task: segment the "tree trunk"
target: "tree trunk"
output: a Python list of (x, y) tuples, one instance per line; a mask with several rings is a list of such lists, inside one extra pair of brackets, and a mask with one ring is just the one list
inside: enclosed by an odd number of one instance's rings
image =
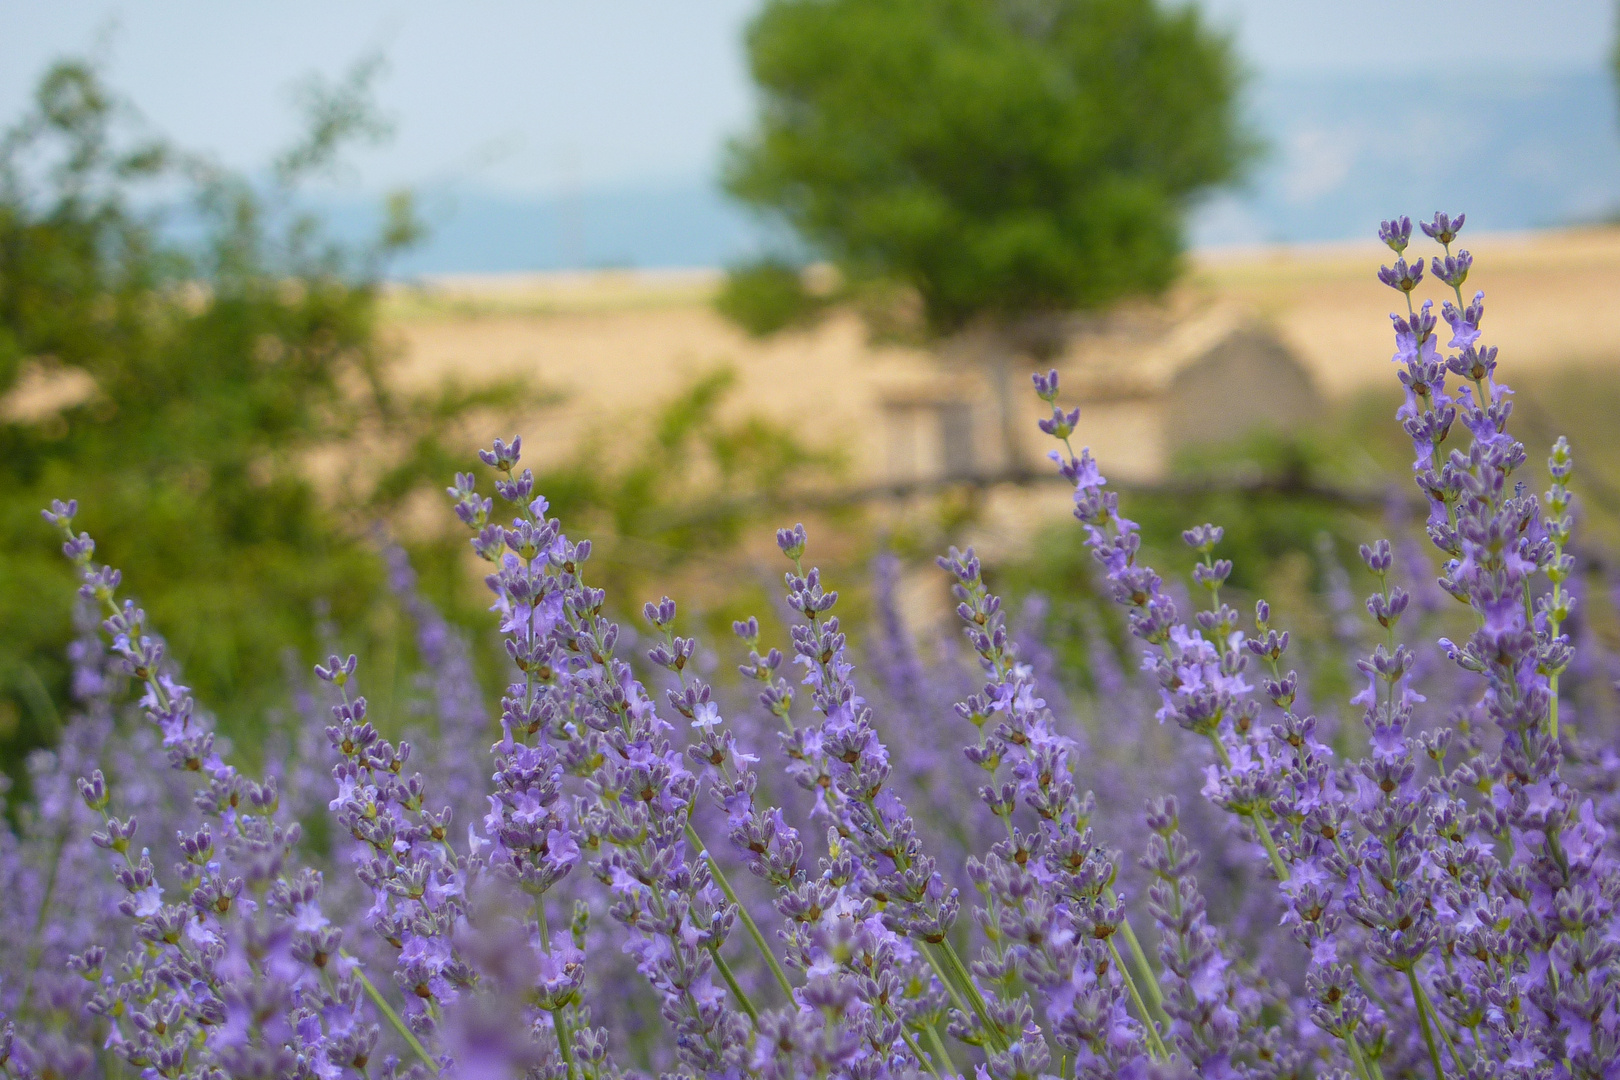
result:
[(1028, 367), (1030, 359), (1054, 355), (1060, 350), (1062, 324), (1055, 320), (1028, 319), (1012, 323), (982, 319), (945, 342), (940, 358), (961, 367), (980, 371), (989, 385), (1001, 459), (998, 470), (982, 466), (979, 472), (1017, 475), (1029, 468), (1024, 451), (1027, 433), (1024, 427), (1032, 421), (1026, 384), (1020, 385), (1020, 373)]
[(996, 401), (1003, 457), (1002, 471), (1007, 474), (1021, 473), (1025, 466), (1021, 449), (1017, 388), (1013, 385), (1015, 361), (1011, 344), (1004, 335), (997, 333), (990, 336), (991, 352), (986, 358), (988, 371)]

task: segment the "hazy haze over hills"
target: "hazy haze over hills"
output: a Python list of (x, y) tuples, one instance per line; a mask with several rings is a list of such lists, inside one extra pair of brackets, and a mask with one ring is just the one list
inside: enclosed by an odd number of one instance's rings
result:
[(1616, 124), (1614, 88), (1607, 71), (1594, 67), (1571, 69), (1468, 69), (1443, 77), (1435, 75), (1284, 74), (1262, 77), (1251, 90), (1251, 109), (1271, 151), (1247, 192), (1221, 197), (1199, 215), (1193, 236), (1201, 243), (1331, 240), (1367, 234), (1380, 218), (1396, 213), (1427, 214), (1436, 209), (1464, 210), (1485, 229), (1514, 230), (1589, 221), (1620, 209), (1620, 128)]

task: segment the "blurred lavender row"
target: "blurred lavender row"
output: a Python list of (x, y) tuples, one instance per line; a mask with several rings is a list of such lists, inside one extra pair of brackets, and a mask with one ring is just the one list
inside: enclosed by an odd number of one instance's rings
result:
[[(941, 558), (962, 632), (916, 639), (901, 612), (897, 558), (873, 564), (873, 617), (856, 645), (803, 526), (778, 531), (788, 638), (772, 645), (756, 617), (736, 623), (737, 643), (699, 643), (670, 599), (645, 605), (643, 629), (618, 625), (588, 577), (591, 544), (563, 532), (513, 441), (480, 452), (496, 495), (466, 472), (449, 492), (488, 574), (509, 678), (496, 710), (486, 706), (467, 641), (422, 597), (403, 551), (390, 550), (391, 579), (429, 673), (386, 718), (373, 714), (361, 661), (336, 654), (294, 683), (291, 710), (258, 778), (243, 772), (146, 619), (61, 502), (46, 512), (83, 579), (71, 715), (0, 832), (0, 1065), (6, 1077), (446, 1077), (807, 1076), (1610, 1077), (1620, 1056), (1620, 762), (1609, 690), (1620, 670), (1586, 615), (1597, 569), (1575, 539), (1569, 444), (1551, 447), (1543, 495), (1523, 479), (1531, 454), (1507, 433), (1513, 400), (1480, 336), (1484, 294), (1463, 295), (1472, 258), (1455, 244), (1462, 216), (1422, 224), (1443, 255), (1407, 262), (1412, 222), (1383, 223), (1395, 260), (1379, 277), (1404, 298), (1393, 324), (1406, 430), (1438, 565), (1415, 535), (1363, 545), (1360, 567), (1331, 566), (1324, 598), (1333, 647), (1303, 651), (1264, 598), (1236, 611), (1218, 525), (1191, 527), (1183, 538), (1198, 557), (1189, 589), (1145, 565), (1140, 534), (1088, 451), (1073, 448), (1082, 418), (1062, 408), (1056, 373), (1035, 379), (1102, 595), (1118, 610), (1089, 609), (1084, 679), (1066, 678), (1047, 643), (1048, 597), (1009, 612), (971, 549)], [(1411, 300), (1426, 276), (1448, 287), (1446, 346), (1430, 303)], [(1357, 691), (1343, 710), (1312, 690), (1348, 680)], [(744, 679), (716, 678), (728, 657)]]

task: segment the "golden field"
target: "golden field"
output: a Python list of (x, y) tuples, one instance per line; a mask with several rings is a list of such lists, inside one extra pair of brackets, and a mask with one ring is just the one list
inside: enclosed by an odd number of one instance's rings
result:
[[(403, 354), (399, 372), (408, 383), (523, 375), (564, 396), (564, 404), (528, 426), (530, 440), (542, 447), (569, 446), (582, 431), (622, 432), (698, 374), (727, 365), (739, 375), (733, 408), (757, 411), (794, 425), (808, 442), (844, 448), (857, 473), (866, 473), (879, 453), (866, 402), (883, 387), (938, 375), (929, 353), (916, 348), (871, 344), (858, 317), (838, 311), (815, 328), (788, 331), (763, 341), (752, 339), (717, 315), (708, 304), (720, 278), (713, 270), (514, 275), (433, 279), (392, 290), (385, 306), (387, 334)], [(1216, 300), (1238, 304), (1271, 323), (1300, 357), (1330, 400), (1393, 382), (1388, 314), (1400, 299), (1373, 277), (1391, 253), (1375, 242), (1212, 252), (1192, 255), (1188, 275), (1165, 303)], [(1505, 372), (1543, 371), (1563, 365), (1620, 365), (1620, 229), (1473, 236), (1469, 245), (1477, 261), (1464, 292), (1487, 292), (1486, 340), (1499, 346)], [(1425, 281), (1426, 295), (1447, 296), (1450, 290)]]

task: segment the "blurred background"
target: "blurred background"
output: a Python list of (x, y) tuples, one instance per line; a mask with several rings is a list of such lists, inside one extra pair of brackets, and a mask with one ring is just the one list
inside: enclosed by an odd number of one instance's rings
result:
[(1090, 688), (1096, 647), (1124, 647), (1044, 458), (1027, 374), (1057, 366), (1105, 475), (1123, 485), (1158, 565), (1186, 569), (1179, 530), (1207, 519), (1224, 523), (1240, 599), (1264, 594), (1303, 637), (1333, 635), (1356, 544), (1415, 527), (1381, 285), (1378, 219), (1467, 211), (1469, 246), (1532, 462), (1560, 431), (1575, 443), (1594, 634), (1620, 643), (1606, 600), (1620, 508), (1620, 136), (1611, 2), (1216, 0), (758, 0), (225, 5), (176, 2), (6, 6), (0, 15), (0, 762), (12, 775), (72, 706), (73, 581), (37, 511), (54, 496), (81, 500), (81, 523), (149, 609), (195, 689), (250, 758), (281, 724), (308, 664), (336, 649), (362, 654), (381, 716), (407, 713), (422, 693), (424, 600), (473, 641), (487, 692), (504, 682), (474, 564), (441, 490), (493, 434), (524, 433), (525, 458), (570, 533), (596, 540), (596, 578), (626, 613), (666, 592), (681, 599), (720, 671), (731, 670), (730, 619), (773, 612), (774, 526), (800, 520), (861, 621), (877, 556), (897, 556), (896, 605), (920, 641), (941, 640), (950, 609), (933, 556), (952, 544), (978, 546), (993, 585), (1028, 606), (1074, 688)]

